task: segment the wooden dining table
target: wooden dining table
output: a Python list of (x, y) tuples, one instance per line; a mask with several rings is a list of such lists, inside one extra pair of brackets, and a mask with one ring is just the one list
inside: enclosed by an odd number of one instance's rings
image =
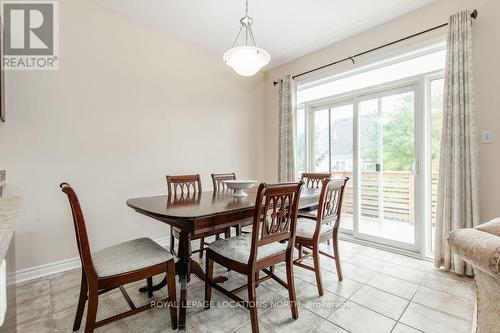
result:
[[(185, 327), (187, 306), (187, 289), (191, 272), (204, 281), (205, 275), (199, 264), (191, 259), (191, 239), (198, 236), (214, 233), (243, 223), (250, 224), (254, 215), (254, 211), (257, 188), (247, 190), (248, 195), (244, 197), (233, 197), (232, 191), (202, 192), (187, 194), (169, 195), (135, 198), (127, 200), (126, 204), (137, 212), (166, 224), (176, 227), (180, 230), (177, 255), (178, 259), (175, 265), (176, 273), (179, 277), (180, 287), (179, 327)], [(308, 208), (318, 204), (320, 189), (302, 188), (299, 204), (299, 208)], [(167, 284), (165, 279), (152, 289), (159, 290)], [(225, 282), (225, 277), (217, 277), (214, 282)], [(142, 293), (148, 288), (141, 288)]]

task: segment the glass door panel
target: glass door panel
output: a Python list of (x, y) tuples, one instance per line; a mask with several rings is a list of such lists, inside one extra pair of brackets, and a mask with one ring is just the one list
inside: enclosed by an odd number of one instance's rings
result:
[(353, 104), (347, 104), (349, 105), (333, 106), (330, 108), (331, 130), (331, 171), (334, 177), (349, 177), (352, 179), (347, 183), (344, 195), (341, 216), (341, 221), (340, 228), (351, 231), (353, 230), (353, 153)]
[(360, 200), (358, 228), (358, 234), (373, 236), (380, 240), (394, 241), (400, 243), (415, 244), (415, 221), (414, 217), (415, 197), (415, 177), (413, 171), (415, 171), (415, 151), (414, 147), (415, 127), (414, 113), (415, 109), (415, 91), (407, 91), (388, 95), (380, 95), (368, 100), (361, 101), (358, 105), (359, 129), (359, 148)]
[(329, 121), (329, 109), (327, 108), (313, 111), (313, 131), (312, 154), (313, 152), (312, 160), (312, 164), (310, 169), (314, 172), (329, 172), (330, 168), (330, 164), (329, 155), (330, 147), (329, 138), (330, 134)]

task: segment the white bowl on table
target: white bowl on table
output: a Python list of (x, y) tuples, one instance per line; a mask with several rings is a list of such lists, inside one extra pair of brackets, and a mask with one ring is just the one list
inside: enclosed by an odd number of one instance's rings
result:
[(230, 189), (234, 190), (233, 196), (238, 197), (243, 197), (247, 196), (247, 193), (243, 190), (253, 188), (257, 182), (256, 180), (227, 180), (223, 182), (227, 185), (227, 187)]

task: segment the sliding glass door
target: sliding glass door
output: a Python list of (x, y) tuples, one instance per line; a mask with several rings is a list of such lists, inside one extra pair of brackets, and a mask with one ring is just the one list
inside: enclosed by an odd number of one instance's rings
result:
[(359, 66), (324, 77), (306, 77), (297, 84), (297, 137), (296, 164), (299, 172), (331, 172), (335, 177), (350, 176), (345, 193), (340, 227), (344, 236), (415, 252), (427, 256), (432, 256), (435, 224), (440, 140), (441, 136), (444, 76), (446, 53), (444, 41), (427, 45), (367, 66)]
[(421, 216), (416, 212), (418, 197), (423, 191), (419, 190), (417, 163), (421, 149), (417, 146), (416, 133), (419, 129), (417, 112), (422, 113), (421, 106), (417, 102), (419, 91), (418, 84), (394, 89), (381, 90), (377, 93), (345, 99), (341, 101), (313, 106), (308, 109), (308, 131), (311, 133), (308, 150), (310, 152), (308, 170), (315, 172), (332, 172), (335, 177), (347, 176), (351, 178), (346, 189), (343, 205), (341, 229), (357, 238), (386, 244), (410, 250), (418, 250), (417, 235), (420, 231), (419, 225)]
[(418, 147), (415, 147), (415, 136), (416, 124), (415, 119), (417, 86), (412, 86), (386, 91), (356, 99), (355, 103), (358, 123), (356, 127), (358, 132), (357, 151), (356, 186), (357, 200), (354, 232), (356, 237), (388, 244), (412, 250), (417, 248), (416, 237), (418, 230), (415, 208), (418, 193), (417, 155)]
[[(311, 109), (311, 121), (313, 134), (310, 150), (312, 153), (309, 169), (315, 172), (332, 172), (336, 178), (346, 176), (352, 179), (353, 175), (354, 157), (353, 143), (354, 123), (353, 103), (350, 101), (325, 105)], [(353, 228), (353, 214), (354, 210), (353, 201), (353, 183), (351, 180), (347, 185), (343, 201), (342, 218), (341, 229), (352, 232)]]

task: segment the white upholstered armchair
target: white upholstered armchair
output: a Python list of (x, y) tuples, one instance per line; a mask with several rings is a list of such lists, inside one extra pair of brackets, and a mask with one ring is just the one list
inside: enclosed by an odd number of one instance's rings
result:
[(478, 226), (474, 228), (454, 230), (449, 236), (448, 241), (452, 250), (470, 264), (474, 267), (474, 273), (476, 289), (476, 308), (473, 327), (473, 332), (483, 333), (500, 332), (500, 218), (496, 218), (489, 222)]

